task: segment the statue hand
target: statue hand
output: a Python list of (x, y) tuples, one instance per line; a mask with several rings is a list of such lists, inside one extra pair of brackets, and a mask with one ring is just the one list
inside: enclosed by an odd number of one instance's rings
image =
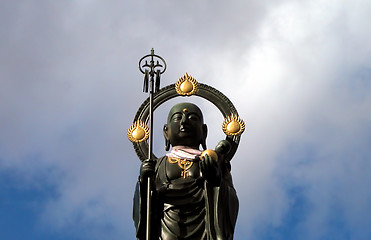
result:
[(223, 156), (229, 153), (231, 149), (231, 143), (227, 140), (221, 140), (217, 145), (215, 148), (215, 150), (218, 154), (219, 155), (223, 155)]
[(140, 168), (140, 179), (142, 180), (148, 177), (150, 177), (155, 174), (155, 169), (156, 161), (148, 159), (147, 159), (143, 161)]
[(212, 158), (212, 157), (206, 154), (201, 158), (201, 160), (199, 163), (202, 174), (208, 182), (212, 184), (213, 185), (218, 186), (220, 185), (221, 177), (221, 171), (217, 161)]

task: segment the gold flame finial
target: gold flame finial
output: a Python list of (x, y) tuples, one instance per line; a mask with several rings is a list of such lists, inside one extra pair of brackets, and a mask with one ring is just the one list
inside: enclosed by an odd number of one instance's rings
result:
[(235, 114), (231, 114), (230, 116), (226, 117), (222, 125), (223, 131), (226, 135), (231, 136), (235, 136), (240, 135), (244, 132), (245, 128), (245, 124), (243, 120), (237, 115)]
[(149, 129), (143, 121), (139, 120), (137, 120), (137, 121), (133, 123), (127, 131), (127, 135), (129, 140), (132, 142), (142, 142), (148, 139), (149, 135)]
[(185, 75), (178, 80), (175, 85), (175, 88), (178, 94), (183, 95), (192, 95), (196, 93), (198, 89), (198, 82), (191, 76), (187, 74), (189, 73), (185, 73)]

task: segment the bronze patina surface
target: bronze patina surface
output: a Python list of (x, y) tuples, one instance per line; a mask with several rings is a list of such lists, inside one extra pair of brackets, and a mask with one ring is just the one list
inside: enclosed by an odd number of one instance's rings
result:
[(141, 163), (140, 176), (136, 188), (134, 199), (134, 219), (138, 239), (145, 239), (146, 203), (145, 205), (147, 183), (145, 179), (150, 176), (153, 184), (151, 220), (151, 239), (191, 239), (195, 240), (218, 239), (232, 239), (238, 211), (238, 199), (232, 182), (230, 162), (226, 158), (234, 143), (229, 140), (222, 140), (215, 149), (206, 151), (201, 155), (200, 147), (206, 150), (207, 126), (204, 122), (202, 112), (194, 103), (179, 103), (172, 107), (169, 113), (167, 122), (163, 128), (166, 149), (177, 149), (193, 152), (193, 156), (175, 157), (170, 154), (156, 159), (156, 162), (145, 160)]
[[(132, 126), (128, 129), (127, 134), (141, 162), (140, 172), (134, 196), (133, 215), (137, 239), (145, 240), (229, 240), (233, 239), (239, 204), (232, 180), (230, 162), (236, 151), (239, 144), (240, 136), (245, 128), (245, 124), (239, 117), (237, 111), (229, 99), (219, 91), (209, 86), (199, 83), (191, 76), (186, 73), (176, 83), (160, 89), (160, 76), (166, 69), (166, 63), (163, 58), (154, 54), (153, 48), (150, 53), (139, 60), (139, 69), (144, 75), (143, 91), (149, 93), (149, 97), (142, 103), (135, 116)], [(226, 138), (220, 141), (214, 150), (206, 148), (206, 139), (208, 131), (201, 109), (193, 103), (185, 102), (174, 105), (170, 110), (163, 131), (167, 155), (157, 158), (152, 150), (153, 140), (153, 113), (156, 108), (165, 102), (175, 97), (188, 97), (195, 96), (204, 98), (214, 104), (220, 111), (225, 119), (222, 125)]]

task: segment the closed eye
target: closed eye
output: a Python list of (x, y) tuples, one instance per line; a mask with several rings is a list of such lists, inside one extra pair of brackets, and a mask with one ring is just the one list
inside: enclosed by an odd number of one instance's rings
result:
[(180, 113), (176, 114), (178, 113), (175, 114), (173, 115), (172, 120), (175, 121), (180, 121), (182, 118), (182, 114), (178, 114)]
[(194, 114), (190, 114), (188, 117), (188, 119), (189, 119), (193, 121), (199, 121), (200, 119), (198, 115)]

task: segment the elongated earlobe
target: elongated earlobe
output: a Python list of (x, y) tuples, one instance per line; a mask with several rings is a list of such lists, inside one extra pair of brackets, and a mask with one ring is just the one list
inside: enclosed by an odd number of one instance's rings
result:
[(201, 145), (204, 151), (205, 150), (207, 149), (206, 143), (207, 133), (208, 132), (207, 125), (205, 124), (203, 124), (203, 133), (201, 141)]
[(205, 150), (207, 149), (206, 143), (206, 139), (203, 139), (201, 145), (204, 151)]
[(170, 141), (166, 140), (165, 141), (165, 150), (168, 151), (169, 151), (170, 147)]
[(167, 152), (170, 148), (170, 141), (167, 135), (168, 128), (166, 123), (163, 128), (163, 133), (165, 140), (165, 149)]

